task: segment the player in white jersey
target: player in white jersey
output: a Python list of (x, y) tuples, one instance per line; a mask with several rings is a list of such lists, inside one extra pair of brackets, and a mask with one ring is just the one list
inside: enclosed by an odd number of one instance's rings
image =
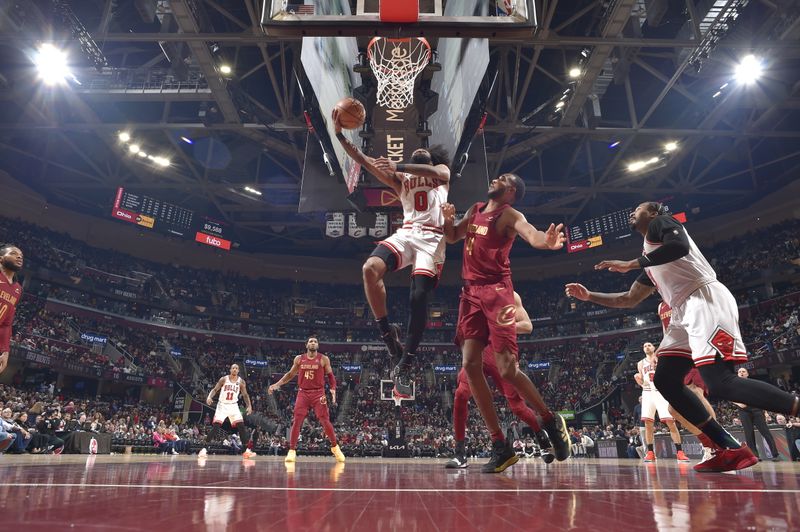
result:
[[(426, 326), (428, 300), (437, 283), (444, 261), (445, 246), (442, 207), (447, 201), (450, 179), (448, 155), (441, 146), (417, 149), (412, 154), (410, 164), (398, 164), (386, 158), (375, 159), (364, 154), (341, 133), (341, 126), (338, 120), (338, 110), (334, 108), (333, 119), (337, 136), (348, 155), (385, 185), (391, 188), (400, 199), (404, 213), (404, 225), (387, 239), (381, 241), (362, 267), (365, 294), (390, 355), (399, 361), (392, 372), (396, 395), (410, 396), (412, 388), (409, 372)], [(400, 341), (398, 327), (389, 323), (384, 277), (387, 271), (395, 271), (411, 266), (410, 312), (405, 349)]]
[(642, 408), (641, 419), (645, 424), (645, 436), (646, 454), (643, 462), (652, 462), (656, 460), (654, 449), (654, 431), (655, 415), (657, 412), (661, 422), (667, 425), (673, 442), (676, 447), (676, 456), (678, 461), (685, 462), (690, 461), (682, 449), (682, 443), (680, 434), (669, 410), (669, 404), (652, 382), (658, 362), (654, 345), (650, 342), (644, 342), (643, 347), (645, 357), (637, 363), (637, 372), (633, 377), (642, 390)]
[(767, 410), (794, 416), (800, 407), (800, 398), (761, 381), (737, 378), (733, 365), (747, 359), (738, 324), (738, 309), (734, 298), (725, 286), (718, 282), (714, 271), (681, 224), (669, 215), (662, 203), (644, 202), (633, 211), (630, 218), (631, 228), (645, 237), (642, 257), (626, 261), (614, 260), (600, 262), (594, 268), (623, 273), (641, 268), (645, 269), (627, 292), (611, 294), (591, 292), (578, 283), (566, 284), (566, 295), (608, 307), (633, 308), (657, 290), (672, 310), (671, 320), (658, 350), (659, 362), (654, 378), (655, 385), (673, 408), (722, 449), (714, 451), (714, 457), (695, 465), (694, 470), (708, 472), (741, 469), (757, 464), (757, 459), (746, 445), (742, 445), (719, 424), (684, 383), (684, 378), (693, 366), (697, 367), (711, 395), (719, 398), (743, 403)]
[[(247, 416), (252, 414), (252, 405), (244, 379), (239, 376), (239, 364), (232, 364), (230, 368), (230, 374), (220, 378), (213, 389), (209, 393), (206, 401), (209, 406), (213, 406), (213, 398), (219, 391), (219, 397), (213, 420), (213, 425), (222, 426), (227, 419), (232, 428), (237, 430), (243, 445), (249, 444), (249, 438), (238, 403), (240, 393), (245, 402)], [(246, 447), (243, 456), (249, 458), (257, 455), (250, 448)]]

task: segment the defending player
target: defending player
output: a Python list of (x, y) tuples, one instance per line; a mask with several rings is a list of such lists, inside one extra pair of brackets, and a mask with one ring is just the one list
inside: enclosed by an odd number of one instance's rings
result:
[(557, 227), (551, 224), (547, 231), (539, 231), (528, 222), (522, 214), (510, 205), (523, 198), (525, 191), (524, 180), (513, 174), (505, 174), (492, 181), (488, 194), (488, 202), (473, 204), (458, 225), (454, 225), (455, 207), (449, 204), (444, 207), (446, 241), (453, 243), (466, 238), (463, 250), (462, 276), (464, 283), (460, 300), (457, 336), (463, 340), (462, 347), (463, 362), (475, 400), (492, 438), (493, 444), (492, 457), (482, 470), (486, 472), (501, 472), (514, 463), (516, 456), (512, 448), (505, 440), (492, 399), (492, 395), (483, 372), (482, 352), (488, 344), (494, 354), (500, 376), (514, 387), (521, 397), (541, 415), (542, 425), (553, 445), (556, 458), (560, 461), (569, 457), (571, 446), (564, 419), (559, 415), (552, 413), (527, 375), (519, 369), (515, 322), (515, 311), (509, 254), (517, 234), (535, 249), (561, 250), (565, 240), (561, 224)]
[(219, 392), (219, 398), (213, 420), (214, 425), (222, 426), (225, 421), (229, 420), (231, 427), (237, 431), (241, 440), (242, 444), (246, 446), (243, 455), (245, 459), (257, 456), (247, 445), (249, 441), (249, 435), (244, 423), (243, 417), (238, 405), (239, 395), (244, 399), (247, 415), (252, 414), (252, 405), (244, 379), (239, 376), (239, 366), (235, 363), (230, 366), (230, 374), (221, 377), (208, 395), (206, 402), (209, 406), (213, 405), (213, 398)]
[(610, 294), (590, 292), (581, 284), (568, 284), (565, 288), (567, 295), (609, 307), (631, 309), (657, 290), (672, 310), (672, 318), (657, 353), (660, 358), (653, 383), (676, 411), (705, 434), (723, 450), (715, 451), (712, 458), (694, 466), (695, 471), (714, 472), (742, 469), (757, 463), (757, 459), (746, 445), (742, 445), (711, 416), (696, 395), (685, 386), (684, 379), (693, 366), (697, 367), (710, 393), (716, 397), (794, 416), (800, 407), (800, 398), (763, 382), (738, 378), (734, 371), (734, 364), (746, 361), (747, 357), (738, 324), (738, 309), (734, 297), (722, 283), (718, 282), (714, 271), (681, 224), (668, 214), (665, 206), (656, 202), (646, 202), (639, 205), (630, 216), (631, 227), (644, 237), (643, 255), (637, 259), (602, 261), (594, 268), (623, 273), (641, 268), (645, 269), (627, 292)]
[(295, 462), (297, 445), (303, 422), (312, 408), (321, 424), (325, 433), (331, 444), (331, 451), (338, 462), (345, 462), (345, 457), (338, 445), (334, 429), (330, 419), (324, 381), (326, 374), (328, 380), (333, 404), (336, 404), (336, 380), (328, 357), (318, 352), (319, 343), (317, 337), (309, 337), (306, 344), (307, 352), (295, 357), (292, 367), (279, 381), (269, 386), (267, 393), (271, 394), (298, 375), (298, 390), (290, 436), (290, 448), (284, 461), (289, 462)]
[(9, 362), (10, 342), (12, 335), (12, 326), (17, 305), (22, 295), (22, 287), (15, 279), (16, 274), (22, 269), (24, 262), (23, 252), (14, 244), (0, 244), (0, 374), (5, 370)]
[[(490, 377), (505, 397), (513, 413), (533, 430), (541, 447), (543, 459), (549, 463), (554, 459), (553, 455), (545, 451), (551, 447), (549, 439), (541, 429), (539, 422), (534, 412), (525, 403), (514, 388), (500, 377), (495, 360), (494, 354), (488, 346), (483, 350), (483, 371), (485, 375)], [(465, 448), (466, 428), (468, 413), (468, 402), (472, 395), (465, 369), (462, 368), (458, 375), (458, 386), (455, 392), (453, 408), (453, 420), (455, 439), (455, 456), (445, 464), (445, 468), (464, 468), (468, 467)], [(517, 334), (530, 334), (533, 329), (533, 325), (527, 312), (523, 306), (520, 296), (514, 291), (515, 317), (516, 321), (515, 325)], [(457, 345), (462, 345), (458, 338)]]
[[(410, 164), (397, 164), (385, 158), (374, 159), (365, 155), (342, 134), (338, 116), (338, 110), (334, 108), (333, 119), (337, 136), (347, 154), (385, 185), (391, 188), (400, 199), (404, 213), (404, 225), (388, 238), (380, 242), (362, 267), (364, 290), (382, 337), (393, 359), (399, 361), (392, 371), (395, 393), (400, 396), (411, 396), (412, 385), (409, 373), (427, 323), (427, 308), (429, 296), (435, 287), (444, 262), (443, 218), (441, 208), (447, 200), (450, 178), (447, 153), (440, 146), (414, 150)], [(389, 324), (384, 277), (387, 271), (396, 271), (411, 266), (410, 313), (404, 354), (397, 327)]]
[(656, 458), (654, 451), (654, 420), (656, 411), (661, 422), (668, 426), (672, 440), (676, 447), (677, 460), (683, 462), (690, 461), (683, 451), (680, 434), (669, 410), (669, 404), (654, 386), (652, 381), (656, 370), (658, 360), (655, 354), (655, 346), (650, 342), (644, 342), (643, 347), (645, 357), (637, 363), (638, 372), (634, 375), (634, 379), (642, 389), (642, 410), (641, 419), (645, 424), (645, 436), (646, 454), (643, 462), (654, 462)]

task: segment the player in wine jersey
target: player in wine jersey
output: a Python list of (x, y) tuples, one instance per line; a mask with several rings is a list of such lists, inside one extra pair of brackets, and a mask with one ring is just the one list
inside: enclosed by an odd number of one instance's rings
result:
[(22, 251), (16, 246), (12, 244), (0, 244), (0, 373), (4, 372), (9, 362), (10, 344), (12, 333), (12, 326), (17, 305), (22, 295), (22, 287), (15, 279), (16, 274), (21, 270), (24, 264), (24, 257)]
[(560, 461), (570, 457), (571, 444), (564, 419), (550, 410), (529, 378), (519, 367), (515, 323), (515, 308), (509, 254), (517, 234), (535, 249), (560, 250), (564, 245), (563, 225), (556, 226), (551, 224), (547, 231), (540, 231), (527, 222), (523, 214), (512, 207), (513, 203), (523, 198), (525, 191), (524, 180), (513, 174), (504, 174), (491, 182), (487, 202), (474, 204), (459, 223), (455, 225), (455, 207), (449, 204), (444, 207), (446, 239), (451, 243), (467, 238), (463, 247), (462, 277), (464, 284), (460, 298), (457, 337), (461, 339), (463, 362), (475, 400), (493, 441), (492, 459), (481, 469), (485, 472), (501, 472), (515, 462), (516, 455), (504, 437), (483, 370), (482, 353), (488, 344), (494, 354), (499, 373), (542, 418), (542, 426), (551, 440), (556, 458)]
[[(392, 372), (396, 395), (409, 396), (413, 390), (409, 373), (427, 323), (428, 300), (437, 283), (444, 261), (443, 217), (441, 208), (447, 200), (450, 178), (447, 152), (440, 146), (416, 149), (412, 154), (410, 164), (398, 164), (386, 158), (375, 159), (365, 155), (342, 134), (338, 118), (338, 110), (334, 109), (333, 118), (337, 136), (348, 155), (385, 185), (391, 188), (400, 199), (404, 213), (403, 226), (392, 235), (380, 242), (362, 267), (364, 289), (369, 304), (390, 354), (398, 362)], [(389, 323), (384, 277), (387, 271), (396, 271), (411, 266), (410, 308), (405, 350), (399, 338), (399, 329)]]
[(645, 272), (640, 275), (627, 292), (609, 294), (590, 292), (580, 284), (568, 284), (565, 288), (567, 295), (608, 307), (632, 308), (657, 290), (672, 310), (671, 320), (657, 353), (660, 358), (654, 380), (655, 385), (673, 408), (692, 424), (696, 426), (722, 449), (710, 459), (695, 465), (695, 471), (714, 472), (742, 469), (757, 463), (757, 459), (746, 445), (742, 445), (709, 414), (697, 396), (686, 387), (683, 380), (693, 366), (697, 367), (712, 396), (794, 416), (800, 408), (800, 398), (764, 382), (737, 378), (733, 365), (746, 361), (747, 357), (738, 324), (738, 310), (735, 299), (725, 286), (717, 280), (714, 271), (681, 224), (669, 215), (665, 207), (657, 202), (644, 202), (634, 210), (630, 218), (631, 228), (644, 236), (643, 255), (637, 259), (601, 261), (595, 268), (622, 273), (643, 268)]
[[(505, 397), (513, 413), (533, 430), (541, 447), (543, 459), (549, 464), (554, 458), (552, 454), (547, 452), (551, 446), (549, 439), (542, 430), (535, 413), (525, 403), (514, 388), (500, 377), (494, 354), (488, 345), (483, 352), (483, 371), (486, 376), (491, 377), (496, 386)], [(468, 402), (472, 395), (466, 371), (462, 368), (458, 374), (458, 385), (454, 395), (453, 408), (453, 420), (455, 439), (455, 456), (445, 464), (445, 468), (464, 468), (468, 467), (465, 448), (466, 428), (468, 413)], [(516, 334), (528, 334), (534, 329), (529, 316), (522, 304), (520, 296), (514, 291), (515, 317)], [(460, 347), (461, 341), (457, 338), (456, 342)]]
[(669, 404), (656, 388), (653, 383), (653, 377), (655, 373), (658, 361), (655, 352), (655, 346), (650, 342), (644, 342), (643, 347), (645, 357), (637, 363), (637, 372), (633, 377), (642, 390), (642, 408), (641, 419), (645, 424), (645, 435), (644, 440), (646, 447), (646, 454), (643, 462), (654, 462), (656, 459), (654, 451), (654, 429), (656, 411), (661, 422), (667, 425), (673, 442), (676, 447), (677, 460), (688, 463), (689, 459), (682, 450), (681, 436), (669, 410)]
[(287, 454), (285, 462), (296, 462), (296, 450), (300, 432), (304, 421), (311, 409), (313, 409), (331, 445), (331, 451), (338, 462), (345, 462), (345, 457), (338, 444), (333, 426), (330, 419), (325, 388), (325, 376), (330, 388), (332, 402), (336, 405), (336, 380), (328, 357), (318, 352), (319, 343), (317, 337), (309, 337), (306, 344), (307, 352), (295, 357), (291, 369), (278, 381), (269, 386), (268, 393), (272, 394), (285, 384), (297, 376), (298, 380), (298, 390), (290, 435), (290, 448)]
[(230, 366), (230, 374), (220, 378), (213, 389), (209, 393), (206, 402), (210, 407), (213, 403), (213, 398), (219, 391), (219, 396), (215, 413), (213, 419), (213, 425), (222, 426), (226, 420), (230, 422), (231, 427), (237, 431), (245, 450), (243, 454), (243, 458), (251, 458), (257, 455), (249, 447), (249, 435), (244, 422), (243, 417), (238, 405), (240, 393), (245, 402), (247, 416), (252, 414), (252, 405), (244, 379), (239, 374), (240, 369), (237, 363)]

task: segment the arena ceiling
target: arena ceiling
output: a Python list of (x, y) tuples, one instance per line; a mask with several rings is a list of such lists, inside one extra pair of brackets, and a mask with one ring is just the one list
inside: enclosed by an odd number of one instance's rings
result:
[[(233, 226), (243, 249), (271, 252), (349, 255), (372, 246), (368, 239), (325, 239), (323, 214), (297, 214), (307, 129), (296, 81), (301, 40), (266, 36), (260, 24), (260, 0), (173, 0), (120, 2), (116, 0), (37, 0), (5, 6), (0, 15), (0, 99), (0, 166), (53, 203), (107, 218), (117, 187), (124, 186), (217, 218)], [(784, 0), (740, 1), (549, 0), (537, 2), (538, 28), (527, 40), (492, 39), (490, 51), (498, 76), (486, 104), (485, 139), (491, 176), (510, 170), (524, 176), (530, 192), (521, 208), (533, 222), (576, 222), (648, 199), (663, 199), (700, 217), (742, 207), (795, 178), (800, 168), (800, 13), (795, 2)], [(81, 58), (72, 70), (76, 81), (55, 89), (41, 85), (29, 57), (37, 43), (51, 40), (67, 44), (72, 58)], [(754, 84), (738, 85), (732, 77), (738, 61), (751, 52), (764, 60), (764, 76)], [(132, 155), (117, 139), (120, 131), (130, 131), (143, 148), (170, 158), (168, 168)], [(102, 73), (88, 63), (94, 54), (108, 61)], [(256, 184), (265, 196), (257, 199), (243, 191), (244, 186)], [(582, 75), (570, 80), (569, 69), (581, 60)], [(628, 170), (634, 161), (655, 161), (640, 171)], [(231, 76), (221, 76), (217, 68), (224, 62), (233, 66)], [(675, 151), (664, 151), (668, 142), (677, 143)]]

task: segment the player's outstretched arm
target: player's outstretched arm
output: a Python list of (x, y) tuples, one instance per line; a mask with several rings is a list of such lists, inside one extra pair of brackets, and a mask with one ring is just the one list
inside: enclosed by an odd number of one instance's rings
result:
[(214, 387), (209, 393), (206, 402), (210, 407), (213, 403), (213, 397), (217, 394), (224, 384), (225, 380), (225, 377), (221, 377), (218, 381)]
[(504, 215), (511, 217), (511, 228), (524, 240), (534, 248), (546, 250), (558, 250), (563, 247), (565, 240), (565, 236), (563, 232), (563, 224), (556, 225), (551, 223), (549, 227), (546, 231), (537, 230), (533, 225), (528, 222), (522, 213), (514, 209), (508, 209)]
[(269, 386), (268, 390), (268, 394), (272, 394), (273, 392), (278, 390), (282, 386), (294, 378), (297, 374), (299, 370), (301, 357), (299, 355), (295, 357), (292, 368), (278, 381)]
[(251, 415), (253, 411), (252, 406), (251, 400), (247, 390), (246, 382), (240, 377), (240, 392), (245, 402), (246, 410), (246, 415)]
[(360, 164), (383, 184), (391, 188), (399, 195), (401, 191), (401, 182), (395, 173), (386, 171), (378, 167), (375, 159), (366, 155), (348, 139), (341, 133), (342, 128), (338, 117), (340, 112), (335, 108), (333, 111), (332, 118), (336, 132), (336, 136), (348, 155), (356, 162)]
[(565, 294), (570, 297), (573, 297), (582, 301), (588, 301), (603, 306), (614, 308), (633, 308), (655, 292), (655, 288), (638, 281), (635, 281), (627, 292), (615, 293), (604, 293), (588, 291), (582, 284), (576, 283), (570, 283), (565, 286)]
[(462, 240), (467, 235), (468, 223), (474, 208), (474, 204), (462, 219), (456, 226), (455, 221), (455, 216), (456, 210), (454, 204), (446, 203), (442, 206), (442, 210), (444, 217), (444, 230), (446, 242), (452, 244)]
[(450, 170), (446, 165), (442, 164), (435, 165), (421, 164), (412, 164), (396, 163), (385, 157), (380, 157), (375, 160), (375, 164), (383, 171), (389, 173), (401, 172), (410, 174), (415, 176), (432, 178), (437, 180), (442, 184), (447, 184), (450, 180)]

